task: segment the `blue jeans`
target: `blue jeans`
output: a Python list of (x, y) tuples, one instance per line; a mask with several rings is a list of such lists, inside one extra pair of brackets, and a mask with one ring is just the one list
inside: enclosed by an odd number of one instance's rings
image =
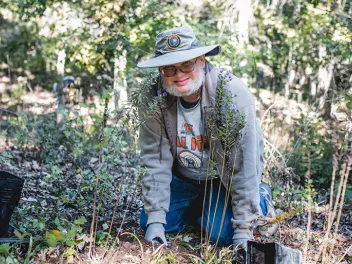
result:
[[(194, 181), (173, 176), (173, 178), (170, 186), (171, 192), (169, 211), (167, 212), (165, 229), (166, 233), (177, 233), (183, 231), (188, 224), (192, 224), (198, 222), (201, 226), (203, 230), (206, 230), (208, 239), (212, 242), (218, 241), (218, 246), (227, 246), (232, 244), (233, 229), (231, 221), (233, 214), (231, 204), (231, 195), (228, 194), (227, 203), (226, 200), (226, 189), (218, 178), (207, 182), (205, 189), (205, 182), (199, 184)], [(147, 216), (143, 207), (140, 216), (140, 226), (146, 231)], [(260, 193), (260, 206), (264, 215), (267, 214), (266, 204), (263, 196)], [(204, 212), (202, 216), (203, 203), (204, 201)], [(226, 206), (224, 216), (223, 217), (224, 206)], [(204, 200), (205, 191), (206, 189), (205, 202)], [(223, 224), (221, 225), (222, 220)]]

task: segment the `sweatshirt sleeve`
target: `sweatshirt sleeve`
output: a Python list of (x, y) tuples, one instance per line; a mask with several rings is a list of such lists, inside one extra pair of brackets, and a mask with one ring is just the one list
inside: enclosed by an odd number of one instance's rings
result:
[[(172, 168), (173, 158), (171, 153), (169, 141), (166, 135), (165, 128), (161, 121), (161, 117), (162, 113), (160, 109), (147, 117), (145, 121), (141, 124), (139, 134), (139, 143), (141, 151), (141, 167), (147, 170), (142, 182), (142, 192), (144, 204), (144, 208), (148, 218), (147, 224), (158, 222), (166, 225), (166, 213), (168, 210), (170, 202), (170, 185), (172, 178)], [(139, 117), (143, 116), (143, 108), (139, 108)]]
[(239, 144), (233, 152), (236, 153), (234, 157), (235, 169), (231, 181), (231, 190), (233, 217), (232, 222), (234, 229), (234, 234), (233, 239), (252, 239), (252, 230), (256, 225), (256, 221), (260, 214), (260, 208), (259, 203), (260, 199), (259, 192), (259, 184), (261, 176), (263, 160), (263, 139), (261, 130), (256, 120), (255, 104), (251, 104), (239, 109), (245, 115), (246, 123), (245, 127), (241, 130), (241, 136)]

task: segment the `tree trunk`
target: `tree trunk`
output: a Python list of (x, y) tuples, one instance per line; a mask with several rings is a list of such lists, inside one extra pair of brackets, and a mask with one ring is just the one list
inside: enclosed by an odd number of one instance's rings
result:
[(325, 103), (329, 104), (328, 93), (331, 83), (332, 79), (334, 65), (330, 62), (327, 67), (321, 68), (319, 69), (318, 76), (318, 88), (317, 86), (318, 94), (318, 99), (317, 97), (318, 105), (318, 111), (320, 111), (322, 115), (325, 115), (324, 110), (325, 109), (329, 107), (325, 107)]
[(126, 67), (126, 53), (123, 53), (125, 54), (119, 56), (115, 56), (114, 61), (114, 82), (113, 86), (114, 92), (115, 114), (115, 117), (117, 121), (119, 117), (119, 114), (124, 108), (128, 100), (127, 87), (125, 83), (124, 78), (119, 78), (119, 73), (123, 73)]
[(331, 66), (331, 73), (330, 84), (329, 84), (324, 103), (322, 111), (322, 113), (325, 119), (330, 119), (332, 113), (331, 113), (333, 101), (333, 98), (334, 90), (336, 87), (334, 75), (334, 65), (330, 64), (329, 67)]
[(55, 86), (56, 84), (56, 91), (58, 103), (57, 115), (56, 124), (59, 125), (64, 121), (65, 117), (64, 113), (65, 107), (65, 103), (63, 89), (64, 88), (63, 81), (64, 74), (65, 62), (66, 54), (64, 49), (63, 49), (58, 52), (57, 66), (57, 72), (58, 78), (58, 82), (53, 85)]

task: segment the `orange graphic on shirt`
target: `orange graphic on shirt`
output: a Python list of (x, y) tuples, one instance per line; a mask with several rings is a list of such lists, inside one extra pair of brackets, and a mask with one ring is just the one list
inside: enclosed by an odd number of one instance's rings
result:
[(198, 135), (200, 136), (192, 137), (191, 142), (191, 150), (195, 150), (197, 146), (199, 152), (203, 152), (203, 140), (204, 142), (204, 147), (207, 147), (208, 143), (207, 136), (206, 136)]
[[(199, 152), (203, 152), (203, 145), (204, 143), (204, 148), (207, 148), (208, 146), (208, 141), (207, 136), (199, 135), (200, 136), (192, 137), (191, 140), (191, 147), (190, 149), (193, 151), (197, 149), (198, 149)], [(189, 149), (187, 146), (186, 141), (186, 137), (177, 135), (176, 142), (176, 144), (178, 148)]]
[(183, 130), (187, 133), (193, 133), (193, 125), (192, 125), (185, 123), (183, 125), (185, 130)]

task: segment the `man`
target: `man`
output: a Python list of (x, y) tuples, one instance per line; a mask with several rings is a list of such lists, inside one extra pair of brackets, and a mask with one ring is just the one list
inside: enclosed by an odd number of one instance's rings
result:
[[(160, 75), (157, 81), (141, 98), (140, 116), (145, 115), (147, 107), (143, 106), (147, 102), (152, 102), (156, 97), (159, 103), (154, 111), (147, 116), (140, 128), (141, 166), (148, 169), (147, 174), (144, 178), (142, 188), (144, 204), (140, 219), (141, 227), (146, 230), (145, 238), (149, 241), (159, 241), (166, 244), (165, 232), (180, 232), (190, 223), (197, 221), (205, 232), (206, 239), (221, 246), (230, 245), (240, 246), (245, 249), (248, 241), (253, 238), (253, 230), (262, 216), (276, 216), (271, 201), (271, 191), (268, 185), (259, 185), (263, 164), (263, 139), (261, 130), (256, 120), (256, 116), (254, 100), (249, 90), (240, 80), (224, 70), (219, 70), (206, 60), (205, 56), (214, 56), (220, 53), (221, 49), (220, 45), (208, 46), (201, 46), (191, 29), (183, 27), (168, 30), (161, 33), (156, 37), (155, 57), (139, 64), (140, 68), (158, 67)], [(276, 226), (268, 228), (259, 228), (262, 234), (270, 235), (276, 230)]]

